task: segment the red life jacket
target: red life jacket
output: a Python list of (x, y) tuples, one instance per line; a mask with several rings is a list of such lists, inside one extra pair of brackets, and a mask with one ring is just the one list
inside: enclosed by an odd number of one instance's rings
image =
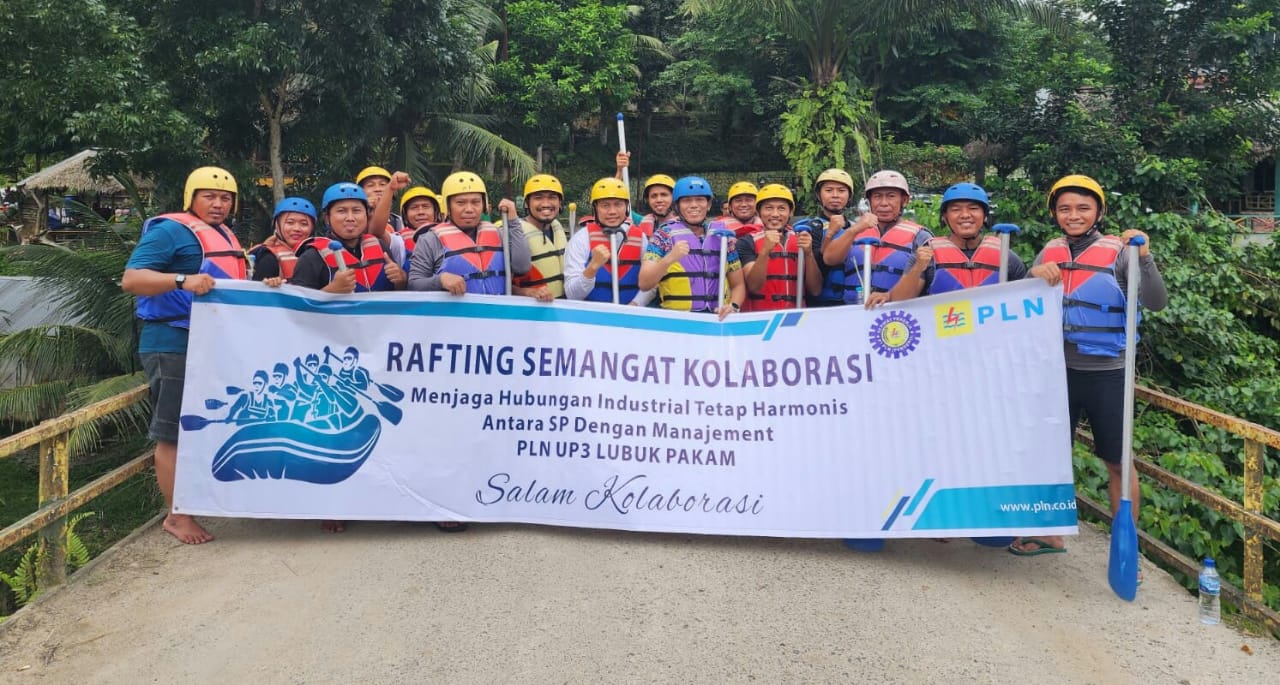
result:
[(477, 228), (475, 240), (451, 223), (445, 221), (430, 228), (440, 241), (445, 252), (441, 271), (463, 277), (466, 282), (467, 292), (481, 294), (505, 294), (506, 261), (502, 249), (501, 235), (494, 224), (482, 221)]
[[(625, 305), (633, 301), (639, 292), (638, 283), (643, 247), (646, 239), (643, 230), (638, 226), (630, 226), (627, 231), (618, 251), (619, 291), (619, 303)], [(594, 286), (585, 299), (589, 301), (604, 302), (612, 302), (612, 265), (610, 261), (597, 271)], [(589, 250), (593, 250), (599, 245), (611, 250), (609, 238), (598, 223), (590, 221), (584, 227), (589, 233)]]
[[(287, 243), (277, 235), (272, 235), (262, 243), (250, 249), (250, 254), (265, 250), (273, 254), (278, 263), (280, 276), (287, 280), (292, 278), (296, 265), (297, 257), (295, 248), (291, 248)], [(299, 242), (298, 249), (311, 239), (307, 238)]]
[(183, 212), (160, 215), (149, 221), (168, 219), (176, 222), (191, 230), (200, 244), (204, 259), (208, 260), (228, 278), (242, 280), (247, 278), (247, 258), (234, 233), (227, 228), (224, 232), (212, 227), (192, 214)]
[[(385, 261), (385, 254), (378, 239), (371, 235), (365, 233), (360, 242), (361, 254), (359, 258), (346, 249), (341, 250), (340, 253), (346, 268), (355, 272), (357, 293), (377, 290), (390, 290), (390, 282), (385, 278), (381, 278)], [(331, 249), (327, 240), (316, 247), (330, 270), (331, 279), (338, 269), (338, 253)]]
[[(750, 292), (743, 311), (765, 311), (796, 308), (797, 261), (799, 256), (796, 234), (788, 225), (782, 243), (774, 246), (768, 255), (769, 259), (765, 283), (760, 293)], [(753, 237), (758, 259), (763, 258), (764, 234), (762, 230)]]
[(407, 253), (412, 253), (416, 244), (415, 237), (419, 229), (415, 229), (405, 226), (398, 231), (398, 233), (404, 241)]
[(928, 243), (934, 252), (933, 258), (936, 269), (933, 281), (930, 286), (929, 295), (991, 284), (998, 281), (1001, 252), (1000, 241), (996, 236), (989, 235), (984, 237), (973, 254), (972, 258), (966, 257), (964, 251), (947, 238), (939, 237), (932, 238)]

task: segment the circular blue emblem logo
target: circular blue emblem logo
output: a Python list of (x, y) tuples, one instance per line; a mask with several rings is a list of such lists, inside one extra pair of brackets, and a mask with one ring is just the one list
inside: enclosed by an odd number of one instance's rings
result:
[(869, 331), (869, 339), (876, 352), (882, 356), (895, 359), (903, 357), (915, 349), (921, 339), (921, 328), (917, 319), (908, 313), (901, 311), (892, 311), (878, 316)]

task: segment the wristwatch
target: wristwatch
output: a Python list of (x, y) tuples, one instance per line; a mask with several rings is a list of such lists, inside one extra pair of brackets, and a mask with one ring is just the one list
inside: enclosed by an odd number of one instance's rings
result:
[(741, 310), (741, 305), (735, 302), (730, 302), (730, 304), (732, 308), (735, 312), (740, 312)]
[(186, 274), (176, 274), (175, 278), (176, 288), (178, 290), (183, 290), (186, 279)]

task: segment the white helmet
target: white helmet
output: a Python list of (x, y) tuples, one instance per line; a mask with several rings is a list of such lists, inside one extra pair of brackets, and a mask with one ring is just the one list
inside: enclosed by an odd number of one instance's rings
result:
[(902, 191), (905, 195), (910, 196), (910, 192), (907, 180), (901, 173), (891, 170), (882, 170), (875, 173), (869, 177), (865, 185), (864, 196), (869, 196), (873, 190), (884, 188), (893, 188)]

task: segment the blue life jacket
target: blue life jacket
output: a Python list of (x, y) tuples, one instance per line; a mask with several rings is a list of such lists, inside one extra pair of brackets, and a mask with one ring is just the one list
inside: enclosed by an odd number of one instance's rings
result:
[[(645, 240), (644, 228), (634, 225), (626, 227), (625, 239), (621, 241), (618, 250), (618, 288), (620, 304), (630, 304), (639, 293), (638, 282), (643, 247)], [(613, 303), (613, 289), (612, 262), (607, 262), (596, 273), (594, 286), (585, 299), (589, 301)], [(609, 236), (599, 224), (592, 220), (583, 225), (588, 232), (590, 250), (600, 245), (612, 250)]]
[(865, 238), (876, 238), (880, 242), (872, 251), (871, 278), (871, 292), (887, 292), (895, 286), (905, 272), (910, 258), (914, 252), (914, 245), (918, 234), (923, 232), (926, 238), (932, 238), (931, 234), (923, 227), (912, 222), (901, 221), (882, 233), (875, 227), (866, 229), (858, 235), (845, 260), (845, 279), (844, 300), (848, 305), (865, 302), (862, 280), (863, 247), (856, 244), (857, 240)]
[(1065, 340), (1076, 345), (1081, 354), (1117, 358), (1125, 345), (1125, 319), (1127, 299), (1115, 276), (1115, 265), (1124, 248), (1124, 243), (1117, 236), (1102, 236), (1073, 259), (1067, 241), (1061, 237), (1051, 240), (1041, 253), (1041, 263), (1057, 263), (1063, 275), (1063, 324)]
[(828, 224), (828, 220), (822, 217), (803, 218), (795, 222), (793, 227), (795, 231), (808, 231), (814, 240), (815, 255), (819, 264), (824, 271), (822, 289), (818, 296), (810, 298), (815, 306), (832, 306), (844, 304), (845, 274), (844, 265), (826, 265), (821, 256), (821, 249), (824, 239), (824, 234)]
[(1001, 252), (1000, 239), (994, 236), (990, 235), (984, 237), (971, 257), (965, 255), (964, 251), (947, 238), (937, 237), (930, 239), (929, 244), (933, 250), (934, 274), (927, 294), (936, 294), (998, 283)]

